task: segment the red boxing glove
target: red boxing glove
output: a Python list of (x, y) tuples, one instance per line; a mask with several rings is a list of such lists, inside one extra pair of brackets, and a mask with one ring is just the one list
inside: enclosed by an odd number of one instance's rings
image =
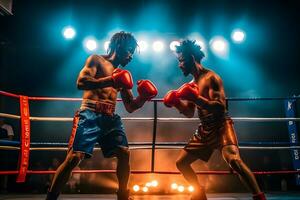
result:
[(149, 100), (153, 98), (157, 95), (158, 92), (156, 87), (155, 86), (151, 81), (147, 80), (139, 80), (137, 83), (138, 87), (137, 88), (138, 93), (140, 97), (140, 98), (144, 99)]
[(187, 83), (183, 85), (178, 89), (176, 94), (177, 98), (183, 99), (185, 100), (192, 101), (194, 102), (200, 94), (199, 93), (199, 89), (196, 83), (192, 82), (193, 83)]
[(121, 68), (117, 68), (113, 71), (112, 78), (114, 83), (114, 87), (117, 88), (132, 89), (133, 85), (133, 82), (132, 77), (129, 71), (120, 69)]
[(165, 106), (170, 107), (171, 107), (175, 106), (180, 103), (180, 101), (176, 94), (177, 92), (176, 90), (172, 90), (168, 92), (165, 96), (163, 100), (163, 101), (165, 105)]

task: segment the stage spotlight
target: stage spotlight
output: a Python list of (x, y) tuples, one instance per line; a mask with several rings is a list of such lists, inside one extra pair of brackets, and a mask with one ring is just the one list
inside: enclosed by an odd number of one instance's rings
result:
[(170, 44), (170, 49), (171, 51), (175, 51), (176, 50), (176, 46), (179, 46), (180, 44), (180, 42), (178, 41), (172, 41)]
[(148, 192), (149, 188), (148, 190), (148, 187), (143, 187), (142, 190), (144, 192)]
[(92, 38), (88, 38), (84, 40), (84, 47), (87, 49), (85, 50), (92, 52), (90, 51), (95, 51), (97, 49), (98, 45), (96, 39)]
[(177, 190), (178, 186), (176, 183), (172, 183), (171, 185), (171, 189), (175, 190), (176, 188)]
[(158, 181), (154, 180), (151, 182), (151, 186), (153, 187), (157, 187), (158, 185)]
[(105, 41), (104, 44), (104, 51), (105, 49), (106, 53), (109, 47), (110, 41)]
[(225, 42), (221, 40), (216, 40), (212, 42), (212, 47), (214, 51), (216, 51), (221, 52), (225, 50), (226, 46)]
[(232, 40), (236, 43), (242, 43), (245, 39), (246, 35), (244, 31), (240, 29), (235, 29), (234, 31), (233, 29), (231, 36)]
[(138, 41), (139, 50), (142, 52), (147, 50), (148, 46), (148, 44), (144, 41), (140, 40), (142, 41)]
[(68, 26), (64, 28), (62, 32), (64, 37), (69, 40), (74, 38), (76, 34), (75, 29), (73, 27), (69, 26)]
[(147, 187), (151, 187), (152, 186), (151, 182), (148, 182), (144, 185)]
[(194, 187), (193, 186), (189, 186), (188, 189), (189, 192), (193, 192), (194, 191)]
[(214, 37), (210, 42), (210, 45), (213, 52), (217, 55), (223, 57), (227, 56), (228, 52), (228, 43), (223, 37), (218, 36)]
[(135, 185), (134, 184), (133, 189), (134, 192), (138, 192), (140, 189), (141, 188), (137, 185)]
[(180, 185), (181, 186), (178, 186), (177, 190), (180, 192), (184, 192), (184, 188), (185, 190), (184, 186)]
[(164, 45), (162, 41), (156, 41), (152, 44), (154, 45), (152, 46), (154, 51), (159, 52), (160, 52), (164, 49)]

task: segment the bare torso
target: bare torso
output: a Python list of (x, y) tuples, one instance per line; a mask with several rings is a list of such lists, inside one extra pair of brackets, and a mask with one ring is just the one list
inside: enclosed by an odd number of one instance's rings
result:
[[(100, 88), (88, 90), (84, 90), (83, 95), (83, 99), (88, 99), (98, 101), (102, 101), (107, 103), (116, 104), (117, 96), (117, 92), (118, 92), (115, 88), (111, 87), (103, 87), (105, 88)], [(96, 62), (95, 66), (97, 66), (92, 69), (95, 70), (93, 74), (95, 74), (93, 78), (97, 79), (107, 77), (112, 75), (114, 68), (111, 62), (110, 62), (103, 56), (96, 56), (95, 62)], [(82, 72), (86, 67), (86, 65), (80, 73), (78, 79), (79, 77), (84, 75)]]
[[(198, 86), (200, 95), (210, 101), (214, 101), (218, 99), (225, 106), (226, 103), (225, 98), (225, 94), (224, 89), (221, 78), (214, 72), (210, 70), (206, 69), (204, 69), (204, 73), (198, 77), (194, 80), (195, 82)], [(207, 108), (198, 107), (197, 109), (199, 118), (204, 117), (212, 114), (217, 115), (215, 114), (219, 115), (221, 113), (214, 113), (215, 111), (211, 109)]]

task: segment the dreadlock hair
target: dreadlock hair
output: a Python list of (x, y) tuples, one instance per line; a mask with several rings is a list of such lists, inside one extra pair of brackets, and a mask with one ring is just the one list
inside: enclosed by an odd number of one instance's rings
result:
[(118, 47), (118, 46), (127, 47), (125, 46), (130, 46), (134, 48), (134, 51), (138, 45), (137, 42), (137, 41), (132, 34), (127, 32), (121, 31), (116, 33), (111, 37), (109, 46), (108, 50), (108, 54), (110, 54), (115, 51)]
[(202, 50), (201, 52), (201, 46), (196, 44), (196, 42), (195, 40), (191, 40), (185, 39), (180, 42), (179, 46), (176, 46), (176, 53), (183, 53), (181, 54), (191, 56), (193, 55), (196, 61), (200, 63), (201, 63), (201, 61), (205, 56), (203, 52)]

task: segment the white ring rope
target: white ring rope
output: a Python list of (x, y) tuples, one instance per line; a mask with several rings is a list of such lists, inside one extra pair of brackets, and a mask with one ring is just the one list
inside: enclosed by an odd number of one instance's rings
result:
[[(300, 146), (279, 147), (262, 146), (258, 147), (254, 146), (239, 146), (240, 149), (255, 150), (283, 150), (296, 149), (300, 149)], [(69, 149), (66, 147), (31, 147), (30, 150), (33, 151), (40, 151), (44, 150), (51, 151), (65, 151)], [(156, 145), (155, 148), (156, 149), (181, 149), (185, 146), (184, 145), (180, 146), (174, 146), (164, 145), (166, 146), (160, 145), (161, 146)], [(132, 146), (128, 148), (131, 150), (136, 150), (143, 149), (147, 150), (148, 149), (152, 149), (152, 145), (146, 145), (142, 146)], [(6, 146), (0, 146), (0, 150), (20, 150), (20, 147)], [(100, 147), (96, 147), (93, 149), (97, 150), (101, 150), (101, 148)]]
[[(231, 119), (235, 121), (239, 121), (260, 122), (279, 122), (296, 121), (300, 121), (300, 118), (261, 118), (253, 117), (232, 117)], [(62, 122), (73, 121), (73, 118), (59, 117), (30, 117), (31, 122), (32, 121), (55, 121)], [(157, 118), (158, 123), (159, 122), (199, 122), (199, 118)], [(132, 117), (128, 118), (123, 116), (122, 120), (127, 121), (154, 121), (154, 118), (150, 117), (149, 118), (145, 117)], [(0, 117), (2, 117), (14, 119), (20, 119), (20, 116), (11, 114), (4, 113), (0, 113)]]

